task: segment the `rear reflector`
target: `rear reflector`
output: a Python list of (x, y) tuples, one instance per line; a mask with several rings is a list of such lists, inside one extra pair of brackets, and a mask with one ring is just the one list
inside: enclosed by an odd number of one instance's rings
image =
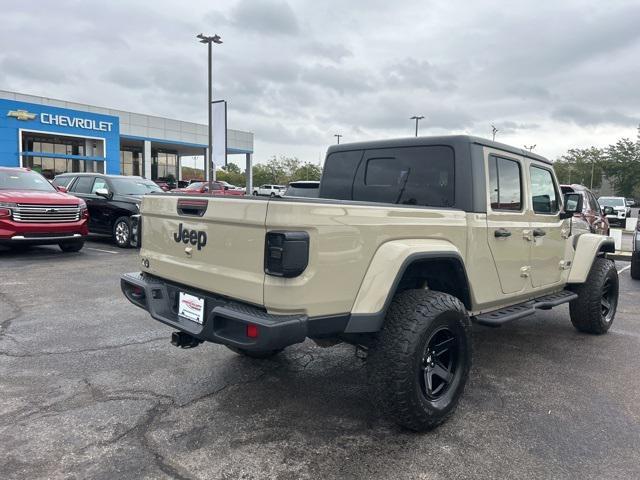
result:
[(247, 324), (246, 329), (246, 333), (247, 337), (252, 338), (257, 338), (258, 336), (258, 326), (253, 324)]

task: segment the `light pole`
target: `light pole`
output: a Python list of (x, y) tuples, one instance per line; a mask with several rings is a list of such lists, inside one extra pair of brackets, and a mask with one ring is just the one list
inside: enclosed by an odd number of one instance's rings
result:
[(492, 128), (492, 140), (495, 141), (495, 138), (496, 134), (499, 130), (492, 124), (491, 126)]
[(524, 145), (524, 148), (530, 151), (531, 152), (536, 148), (537, 144), (532, 144), (534, 145)]
[(209, 194), (213, 193), (213, 182), (216, 178), (216, 174), (215, 165), (213, 165), (213, 156), (212, 149), (213, 145), (212, 118), (212, 43), (223, 44), (220, 35), (208, 36), (201, 33), (196, 36), (202, 44), (208, 44), (208, 131), (208, 138), (207, 173)]
[(422, 116), (413, 116), (409, 118), (412, 120), (415, 120), (415, 135), (417, 138), (418, 134), (418, 122), (426, 117)]
[(340, 144), (340, 138), (344, 135), (340, 134), (334, 134), (334, 137), (338, 138), (337, 139), (337, 144)]

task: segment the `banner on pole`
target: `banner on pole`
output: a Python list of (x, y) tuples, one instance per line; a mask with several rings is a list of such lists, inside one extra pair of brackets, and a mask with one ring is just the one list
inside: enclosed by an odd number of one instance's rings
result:
[(227, 102), (222, 100), (212, 102), (211, 106), (212, 110), (212, 140), (213, 144), (212, 153), (212, 160), (215, 166), (227, 166)]

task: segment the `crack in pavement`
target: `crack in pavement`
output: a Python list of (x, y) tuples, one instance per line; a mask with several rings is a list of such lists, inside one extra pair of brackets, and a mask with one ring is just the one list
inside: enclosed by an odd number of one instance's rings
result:
[(130, 346), (143, 345), (167, 339), (164, 335), (163, 337), (160, 337), (138, 342), (131, 342), (123, 344), (111, 345), (100, 347), (89, 348), (76, 350), (60, 351), (49, 351), (25, 353), (12, 353), (4, 351), (0, 351), (0, 356), (4, 356), (16, 358), (31, 358), (45, 356), (64, 355), (71, 354), (95, 352), (103, 351), (122, 348)]
[(19, 304), (12, 299), (7, 293), (0, 292), (0, 301), (7, 304), (10, 308), (12, 312), (9, 317), (4, 320), (0, 323), (0, 340), (5, 336), (7, 332), (13, 321), (20, 317), (23, 313), (22, 309)]

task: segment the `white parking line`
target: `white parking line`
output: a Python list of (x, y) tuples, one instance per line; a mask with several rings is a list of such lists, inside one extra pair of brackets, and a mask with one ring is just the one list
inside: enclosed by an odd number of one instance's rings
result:
[(107, 253), (113, 254), (117, 254), (120, 252), (106, 250), (90, 247), (86, 247), (86, 249), (91, 250)]
[(623, 268), (620, 270), (618, 270), (618, 274), (620, 274), (625, 271), (629, 269), (630, 269), (630, 265), (628, 266), (627, 266)]

